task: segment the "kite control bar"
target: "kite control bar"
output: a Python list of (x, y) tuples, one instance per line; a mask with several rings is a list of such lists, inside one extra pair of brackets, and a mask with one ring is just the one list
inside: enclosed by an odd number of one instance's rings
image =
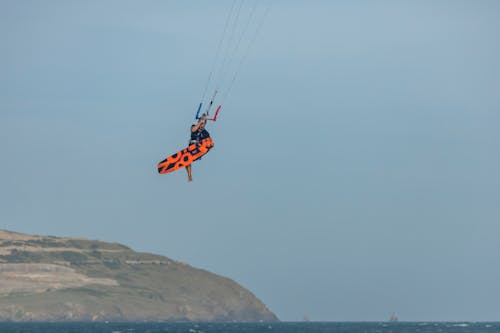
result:
[[(221, 105), (217, 105), (219, 106), (217, 107), (213, 118), (207, 118), (207, 120), (214, 121), (218, 120), (217, 119), (217, 117), (221, 108)], [(199, 120), (201, 118), (200, 116), (200, 112), (202, 105), (202, 103), (200, 103), (196, 114), (195, 119)], [(211, 104), (213, 103), (211, 100)]]
[[(215, 98), (217, 95), (218, 92), (219, 91), (215, 90), (213, 95), (205, 112), (206, 115), (208, 116), (213, 105)], [(201, 119), (200, 114), (202, 106), (203, 103), (201, 102), (200, 101), (195, 118), (197, 120)], [(213, 118), (209, 118), (206, 120), (209, 120), (216, 121), (217, 115), (221, 108), (221, 105), (219, 105), (216, 110), (215, 114)]]
[(216, 109), (215, 114), (213, 118), (209, 118), (206, 120), (216, 121), (217, 119), (218, 114), (221, 108), (221, 105), (217, 105), (219, 106)]
[(195, 118), (197, 120), (201, 119), (200, 118), (199, 114), (200, 114), (201, 109), (202, 105), (201, 101), (197, 110), (197, 112)]

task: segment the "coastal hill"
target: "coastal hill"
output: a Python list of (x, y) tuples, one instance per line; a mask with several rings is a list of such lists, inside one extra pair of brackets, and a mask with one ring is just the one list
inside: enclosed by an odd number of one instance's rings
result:
[(199, 321), (277, 321), (277, 317), (250, 292), (231, 280), (159, 255), (136, 252), (124, 245), (80, 238), (67, 238), (29, 235), (0, 230), (0, 321)]

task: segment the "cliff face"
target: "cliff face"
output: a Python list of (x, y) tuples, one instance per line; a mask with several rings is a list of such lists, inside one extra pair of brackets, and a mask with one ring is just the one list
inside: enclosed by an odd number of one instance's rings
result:
[(136, 252), (123, 245), (83, 239), (34, 236), (0, 230), (0, 321), (10, 320), (19, 321), (102, 321), (107, 320), (122, 321), (149, 320), (153, 321), (174, 320), (205, 321), (276, 321), (276, 316), (250, 292), (231, 280), (158, 255)]

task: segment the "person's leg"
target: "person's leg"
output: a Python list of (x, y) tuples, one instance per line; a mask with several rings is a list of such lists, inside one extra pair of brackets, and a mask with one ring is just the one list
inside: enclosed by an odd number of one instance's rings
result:
[(187, 166), (186, 167), (186, 168), (188, 176), (188, 181), (191, 182), (192, 180), (192, 172), (191, 174), (192, 168), (191, 169), (192, 165), (191, 164)]

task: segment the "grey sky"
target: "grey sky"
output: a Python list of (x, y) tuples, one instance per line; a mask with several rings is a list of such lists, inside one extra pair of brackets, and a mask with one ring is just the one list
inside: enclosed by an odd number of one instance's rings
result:
[(124, 243), (137, 250), (158, 253), (230, 277), (256, 293), (282, 320), (301, 320), (304, 314), (315, 320), (386, 320), (394, 310), (402, 320), (500, 320), (500, 38), (500, 1), (273, 1), (269, 15), (217, 123), (209, 125), (216, 147), (193, 167), (194, 183), (188, 184), (184, 170), (168, 175), (156, 175), (156, 163), (184, 146), (231, 1), (0, 1), (0, 212), (1, 228), (30, 233), (94, 238)]

